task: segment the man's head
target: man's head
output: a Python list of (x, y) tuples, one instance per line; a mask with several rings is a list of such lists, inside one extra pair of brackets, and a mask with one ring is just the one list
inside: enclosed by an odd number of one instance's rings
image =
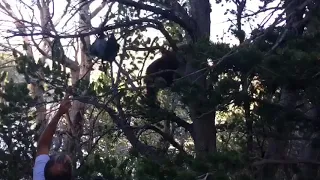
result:
[(72, 176), (72, 163), (71, 159), (68, 155), (64, 154), (58, 154), (50, 157), (50, 159), (47, 163), (44, 170), (45, 179), (48, 180), (71, 180)]

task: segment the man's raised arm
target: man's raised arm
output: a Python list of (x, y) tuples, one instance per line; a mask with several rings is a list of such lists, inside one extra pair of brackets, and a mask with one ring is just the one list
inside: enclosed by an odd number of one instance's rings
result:
[(40, 137), (37, 146), (37, 152), (36, 156), (38, 156), (44, 154), (49, 154), (50, 146), (52, 142), (53, 136), (56, 130), (58, 122), (63, 115), (63, 114), (67, 113), (70, 107), (71, 107), (71, 103), (70, 100), (64, 99), (60, 104), (60, 106), (57, 112), (51, 120), (44, 131), (43, 132)]

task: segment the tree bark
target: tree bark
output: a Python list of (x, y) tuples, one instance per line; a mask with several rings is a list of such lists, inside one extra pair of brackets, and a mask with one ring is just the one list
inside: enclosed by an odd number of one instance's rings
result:
[[(216, 152), (216, 140), (215, 117), (215, 111), (213, 106), (211, 109), (206, 108), (203, 104), (207, 104), (208, 100), (205, 96), (206, 95), (198, 97), (201, 98), (195, 102), (189, 102), (189, 106), (191, 114), (191, 118), (193, 122), (193, 126), (195, 149), (196, 153), (198, 157), (204, 157), (209, 154)], [(211, 23), (210, 19), (211, 7), (209, 0), (190, 0), (191, 10), (191, 15), (193, 19), (196, 23), (196, 27), (194, 27), (194, 36), (196, 41), (198, 40), (205, 39), (209, 40), (210, 34), (210, 27)], [(191, 66), (192, 60), (188, 60), (186, 66), (186, 74), (194, 74), (191, 76), (189, 76), (189, 82), (195, 82), (200, 88), (205, 89), (206, 87), (206, 83), (205, 76), (201, 73), (193, 73), (200, 69)]]
[(190, 0), (191, 11), (191, 15), (193, 19), (196, 23), (195, 31), (194, 33), (197, 38), (197, 39), (202, 38), (210, 38), (210, 28), (211, 24), (210, 17), (211, 9), (211, 5), (209, 0)]
[[(38, 129), (38, 130), (35, 137), (35, 141), (37, 141), (37, 139), (44, 129), (45, 129), (47, 121), (46, 118), (46, 107), (44, 102), (43, 91), (42, 87), (43, 83), (41, 80), (38, 83), (36, 80), (32, 81), (31, 79), (31, 82), (26, 82), (30, 84), (29, 85), (28, 87), (31, 95), (36, 102), (37, 106), (36, 107), (36, 122)], [(25, 24), (21, 21), (19, 21), (20, 18), (14, 13), (12, 9), (10, 4), (5, 0), (1, 1), (6, 5), (4, 7), (0, 2), (0, 8), (7, 11), (8, 13), (12, 18), (15, 22), (14, 23), (18, 31), (25, 34), (27, 33)], [(26, 46), (26, 52), (27, 56), (34, 59), (34, 56), (31, 44), (31, 40), (28, 37), (24, 36), (23, 41)], [(43, 75), (43, 74), (40, 69), (38, 73), (39, 76)], [(46, 47), (45, 43), (43, 46)]]
[[(247, 152), (249, 156), (252, 155), (253, 149), (253, 122), (251, 117), (250, 104), (250, 100), (247, 98), (245, 98), (243, 103), (244, 103), (243, 107), (244, 111), (244, 115), (245, 119), (247, 136)], [(244, 74), (241, 78), (242, 92), (243, 95), (247, 95), (250, 96), (249, 91), (249, 86), (248, 77), (245, 75)], [(241, 41), (240, 43), (242, 43)]]
[[(80, 145), (82, 134), (83, 136), (83, 128), (85, 120), (84, 115), (86, 110), (85, 103), (79, 102), (81, 101), (74, 100), (70, 112), (70, 117), (72, 124), (73, 132), (72, 137), (68, 137), (67, 142), (67, 152), (72, 156), (74, 167), (76, 167), (76, 163), (78, 159), (82, 157), (82, 153)], [(88, 61), (89, 57), (87, 55), (87, 50), (90, 45), (90, 38), (91, 37), (87, 36), (82, 39), (85, 41), (80, 41), (80, 67), (79, 71), (71, 71), (71, 76), (72, 86), (74, 87), (77, 81), (82, 80), (89, 82), (90, 80), (91, 63)], [(89, 32), (91, 28), (90, 6), (90, 2), (87, 2), (87, 0), (81, 0), (79, 4), (80, 8), (79, 13), (79, 32), (82, 33)], [(86, 95), (83, 91), (81, 95)]]
[[(280, 136), (276, 138), (270, 138), (268, 141), (268, 147), (264, 158), (267, 159), (272, 159), (279, 160), (284, 158), (286, 154), (286, 148), (288, 144), (288, 140), (284, 138), (290, 133), (286, 131), (286, 124), (285, 113), (284, 115), (280, 114), (278, 114), (275, 121), (276, 125), (275, 126), (278, 135)], [(296, 94), (295, 92), (288, 89), (286, 88), (288, 87), (283, 87), (281, 91), (280, 99), (279, 103), (282, 107), (293, 108), (294, 108), (295, 105), (297, 101), (296, 100)], [(276, 179), (275, 175), (277, 171), (279, 166), (275, 164), (267, 164), (263, 167), (262, 172), (262, 178), (268, 180)]]
[[(318, 161), (320, 160), (319, 151), (320, 153), (320, 137), (319, 133), (316, 133), (310, 143), (308, 144), (302, 157), (303, 160)], [(318, 174), (319, 165), (317, 164), (303, 164), (301, 167), (301, 172), (302, 173), (298, 174), (298, 180), (312, 180), (317, 178)]]
[[(303, 20), (303, 16), (305, 12), (305, 7), (304, 3), (307, 1), (301, 0), (294, 1), (286, 0), (284, 4), (285, 4), (286, 21), (286, 27), (289, 31), (288, 30), (289, 34), (298, 37), (302, 37), (305, 26), (299, 23)], [(286, 154), (286, 148), (289, 142), (288, 140), (280, 138), (287, 135), (293, 132), (287, 132), (285, 127), (286, 119), (285, 118), (281, 119), (275, 119), (277, 132), (281, 137), (278, 139), (270, 139), (268, 148), (265, 157), (266, 159), (270, 158), (275, 159), (279, 159), (283, 158)], [(285, 107), (294, 109), (297, 102), (297, 92), (293, 91), (291, 86), (286, 85), (282, 87), (281, 94), (281, 98), (279, 104)], [(274, 179), (279, 166), (272, 164), (268, 164), (263, 169), (263, 178), (268, 179)]]

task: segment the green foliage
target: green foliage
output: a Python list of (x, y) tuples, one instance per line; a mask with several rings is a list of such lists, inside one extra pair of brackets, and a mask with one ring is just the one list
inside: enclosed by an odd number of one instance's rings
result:
[(117, 162), (117, 159), (113, 158), (109, 158), (108, 156), (101, 157), (100, 155), (94, 155), (93, 160), (88, 162), (84, 165), (81, 168), (79, 172), (79, 179), (89, 179), (92, 177), (99, 175), (105, 178), (105, 179), (116, 180), (127, 180), (131, 179), (131, 174), (132, 170), (129, 168), (128, 164), (130, 164), (130, 159), (127, 159), (122, 162)]
[[(48, 93), (49, 96), (53, 96), (54, 101), (55, 100), (60, 99), (63, 97), (63, 93), (65, 90), (67, 85), (67, 81), (70, 77), (70, 73), (66, 73), (64, 69), (62, 69), (62, 64), (58, 62), (53, 62), (53, 64), (51, 68), (47, 65), (41, 60), (35, 61), (35, 59), (34, 58), (23, 55), (20, 56), (16, 56), (15, 60), (17, 65), (17, 72), (23, 75), (27, 83), (31, 83), (37, 80), (41, 79), (47, 86), (48, 90), (53, 89), (55, 93), (52, 94)], [(83, 88), (85, 84), (81, 83)]]
[(223, 180), (232, 177), (236, 179), (240, 177), (243, 179), (250, 179), (250, 175), (243, 173), (238, 174), (238, 172), (246, 167), (246, 161), (242, 158), (240, 153), (233, 151), (229, 151), (225, 151), (220, 153), (213, 154), (209, 156), (205, 159), (195, 159), (189, 156), (178, 154), (170, 158), (172, 160), (164, 164), (159, 165), (154, 163), (149, 160), (145, 159), (139, 159), (137, 164), (137, 168), (135, 172), (136, 179), (151, 180), (166, 180), (164, 179), (181, 180), (185, 179), (189, 180), (193, 180), (202, 175), (208, 173), (212, 173), (215, 180), (216, 179)]
[(32, 100), (27, 94), (28, 94), (27, 84), (17, 84), (12, 81), (10, 81), (4, 85), (2, 90), (0, 108), (0, 135), (1, 145), (0, 154), (1, 158), (0, 163), (1, 170), (0, 174), (1, 178), (6, 177), (5, 179), (12, 180), (24, 178), (30, 178), (32, 170), (32, 165), (30, 163), (35, 152), (34, 141), (34, 132), (32, 128), (33, 121), (35, 117), (28, 107)]

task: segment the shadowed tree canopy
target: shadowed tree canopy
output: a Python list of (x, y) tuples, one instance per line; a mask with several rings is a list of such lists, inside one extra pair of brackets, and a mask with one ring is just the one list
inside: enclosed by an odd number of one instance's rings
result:
[[(0, 4), (1, 16), (6, 20), (0, 20), (0, 144), (0, 179), (12, 180), (21, 179), (31, 179), (37, 139), (57, 109), (57, 105), (66, 93), (71, 93), (73, 104), (69, 114), (60, 121), (51, 148), (51, 153), (64, 152), (72, 155), (76, 179), (124, 179), (167, 180), (254, 179), (272, 180), (277, 179), (300, 180), (317, 179), (320, 162), (318, 155), (320, 140), (319, 130), (320, 80), (320, 2), (315, 0), (151, 0), (140, 1), (130, 0), (23, 1), (17, 0), (11, 1), (1, 0)], [(118, 45), (109, 48), (102, 46), (99, 52), (92, 45), (101, 33), (113, 34)], [(148, 99), (147, 92), (154, 94)], [(172, 53), (169, 59), (168, 52)]]

